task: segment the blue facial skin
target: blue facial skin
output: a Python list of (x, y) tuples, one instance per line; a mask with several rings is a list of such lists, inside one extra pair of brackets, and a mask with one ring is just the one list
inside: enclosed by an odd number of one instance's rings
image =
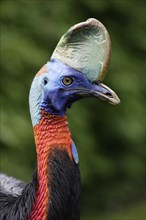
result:
[[(107, 90), (93, 82), (90, 82), (85, 76), (85, 75), (64, 64), (57, 60), (52, 60), (47, 63), (47, 72), (42, 74), (35, 77), (32, 84), (29, 97), (30, 109), (33, 125), (38, 124), (41, 117), (40, 114), (40, 110), (43, 109), (47, 112), (51, 114), (63, 116), (66, 112), (67, 107), (70, 107), (73, 102), (78, 100), (84, 97), (93, 96), (99, 97), (97, 93), (95, 96), (94, 90), (100, 92), (107, 94)], [(69, 85), (64, 85), (63, 81), (64, 77), (68, 77), (72, 79), (72, 83)]]

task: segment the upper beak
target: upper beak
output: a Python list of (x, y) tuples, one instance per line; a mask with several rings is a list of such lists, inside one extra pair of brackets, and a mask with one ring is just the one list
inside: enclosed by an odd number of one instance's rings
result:
[(90, 86), (85, 88), (84, 87), (82, 88), (73, 89), (69, 88), (64, 91), (71, 91), (75, 92), (72, 94), (76, 94), (79, 100), (82, 97), (93, 97), (98, 98), (105, 101), (109, 102), (111, 104), (115, 105), (120, 103), (120, 100), (116, 93), (111, 89), (107, 86), (101, 83), (96, 84), (96, 83), (94, 84), (90, 84)]
[(97, 97), (110, 103), (111, 104), (115, 105), (120, 103), (120, 100), (116, 93), (111, 89), (107, 86), (101, 83), (97, 84), (99, 85), (96, 85), (92, 92), (92, 95), (95, 97)]

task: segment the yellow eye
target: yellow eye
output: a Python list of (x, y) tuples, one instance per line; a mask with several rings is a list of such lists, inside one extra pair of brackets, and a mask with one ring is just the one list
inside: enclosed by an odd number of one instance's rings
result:
[(73, 79), (70, 77), (64, 77), (62, 80), (63, 84), (66, 86), (68, 86), (72, 84), (73, 83)]

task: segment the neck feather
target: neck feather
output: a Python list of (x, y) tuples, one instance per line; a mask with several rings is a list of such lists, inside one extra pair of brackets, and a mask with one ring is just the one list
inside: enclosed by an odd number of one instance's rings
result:
[(61, 116), (51, 115), (43, 111), (41, 113), (42, 116), (40, 120), (40, 123), (34, 127), (34, 134), (36, 146), (37, 155), (38, 181), (38, 186), (35, 203), (30, 217), (29, 220), (35, 219), (36, 220), (45, 220), (47, 215), (47, 211), (49, 204), (49, 200), (50, 194), (48, 186), (49, 179), (48, 160), (50, 154), (55, 148), (59, 148), (63, 150), (65, 149), (68, 153), (68, 154), (72, 161), (71, 144), (72, 140), (71, 139), (70, 132), (68, 128), (67, 117), (65, 116)]

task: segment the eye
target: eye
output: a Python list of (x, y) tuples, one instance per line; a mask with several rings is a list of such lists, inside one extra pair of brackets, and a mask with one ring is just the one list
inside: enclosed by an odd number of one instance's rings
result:
[(62, 79), (62, 83), (66, 86), (68, 86), (72, 84), (73, 83), (73, 79), (70, 77), (65, 77)]
[(48, 78), (45, 77), (43, 80), (44, 87), (48, 82)]

